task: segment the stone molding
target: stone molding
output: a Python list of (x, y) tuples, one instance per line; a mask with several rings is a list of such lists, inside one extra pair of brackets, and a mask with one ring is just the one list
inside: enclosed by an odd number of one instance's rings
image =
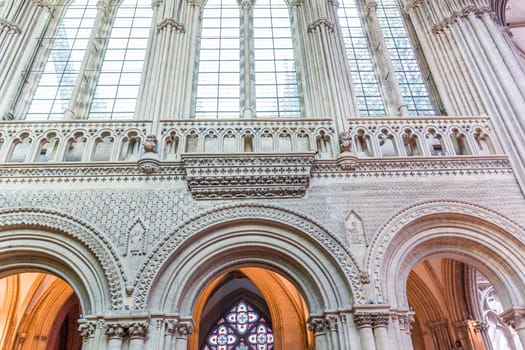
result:
[(5, 32), (9, 34), (17, 34), (21, 32), (20, 28), (14, 23), (2, 18), (0, 18), (0, 32), (4, 31)]
[(183, 154), (182, 159), (190, 191), (195, 199), (215, 199), (248, 198), (303, 197), (309, 184), (310, 173), (314, 161), (315, 153), (311, 153), (287, 154), (248, 154), (232, 155), (210, 154)]
[(245, 203), (215, 208), (202, 212), (182, 223), (172, 231), (172, 233), (163, 238), (149, 254), (138, 269), (134, 284), (136, 292), (133, 301), (133, 308), (138, 309), (144, 309), (146, 301), (154, 279), (161, 268), (176, 251), (179, 246), (188, 238), (193, 235), (215, 226), (242, 219), (248, 219), (259, 220), (263, 218), (268, 221), (272, 221), (301, 231), (313, 239), (329, 252), (342, 270), (353, 288), (352, 293), (356, 301), (362, 301), (366, 299), (363, 287), (362, 273), (350, 252), (346, 249), (344, 244), (338, 237), (324, 229), (320, 224), (302, 214), (275, 206)]
[(354, 321), (357, 328), (362, 328), (369, 327), (373, 328), (382, 327), (387, 327), (389, 323), (390, 317), (390, 311), (383, 311), (379, 312), (375, 311), (354, 311)]
[(441, 215), (450, 214), (461, 214), (489, 222), (503, 230), (524, 241), (525, 241), (525, 228), (501, 214), (493, 210), (481, 206), (459, 201), (443, 201), (435, 200), (416, 204), (402, 210), (387, 220), (374, 236), (365, 265), (365, 271), (371, 271), (373, 283), (376, 289), (376, 295), (379, 299), (377, 300), (383, 300), (383, 293), (381, 289), (381, 272), (384, 262), (384, 255), (395, 236), (405, 227), (411, 223), (425, 217), (437, 214)]
[(86, 250), (95, 256), (104, 272), (109, 288), (111, 299), (111, 306), (112, 310), (119, 310), (123, 307), (122, 291), (127, 279), (118, 254), (113, 245), (104, 235), (88, 224), (69, 214), (52, 210), (35, 208), (19, 208), (13, 209), (0, 210), (0, 231), (4, 231), (12, 228), (35, 228), (60, 232), (82, 243)]
[(156, 26), (157, 28), (157, 32), (166, 31), (164, 30), (170, 31), (174, 31), (177, 33), (185, 33), (185, 28), (184, 24), (177, 22), (174, 18), (168, 17), (169, 18), (165, 18)]
[(308, 32), (310, 33), (325, 29), (329, 32), (333, 32), (335, 27), (334, 23), (328, 19), (324, 17), (320, 17), (312, 21), (308, 26)]

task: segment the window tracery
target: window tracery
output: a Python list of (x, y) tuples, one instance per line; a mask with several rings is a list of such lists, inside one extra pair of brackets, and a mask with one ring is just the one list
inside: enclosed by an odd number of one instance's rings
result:
[(273, 350), (274, 339), (271, 325), (266, 320), (262, 315), (247, 302), (241, 300), (234, 305), (231, 309), (222, 316), (210, 332), (207, 338), (207, 345), (209, 350)]

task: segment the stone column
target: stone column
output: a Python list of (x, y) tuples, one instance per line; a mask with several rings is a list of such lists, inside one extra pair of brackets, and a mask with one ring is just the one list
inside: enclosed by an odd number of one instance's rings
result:
[(144, 341), (148, 331), (149, 324), (146, 322), (135, 322), (131, 323), (128, 329), (128, 334), (130, 338), (129, 345), (129, 350), (142, 350), (144, 347)]
[(175, 320), (169, 319), (171, 320), (165, 320), (164, 323), (164, 345), (163, 349), (169, 350), (168, 349), (173, 349), (175, 343), (174, 339), (178, 324), (179, 323)]
[(525, 307), (516, 307), (505, 311), (499, 315), (504, 319), (504, 321), (509, 325), (514, 328), (519, 337), (522, 346), (525, 350)]
[(249, 33), (254, 30), (252, 29), (253, 5), (251, 0), (241, 0), (241, 20), (243, 24), (241, 31), (240, 43), (241, 76), (241, 116), (247, 118), (252, 118), (256, 116), (255, 93), (255, 82), (253, 77), (255, 76), (254, 67), (254, 47), (252, 35)]
[(308, 327), (310, 331), (314, 333), (315, 341), (315, 350), (327, 350), (331, 349), (329, 339), (329, 334), (330, 326), (327, 320), (321, 317), (312, 317), (308, 322)]
[(79, 326), (78, 330), (82, 338), (82, 349), (85, 350), (94, 348), (94, 346), (93, 342), (96, 329), (96, 324), (97, 323), (89, 321), (87, 322), (83, 322), (79, 321), (81, 322)]
[(130, 324), (118, 322), (112, 323), (106, 323), (106, 334), (108, 338), (108, 350), (121, 350), (122, 348), (124, 338), (127, 336), (127, 330)]
[(179, 322), (177, 326), (176, 327), (176, 332), (175, 336), (176, 336), (175, 346), (174, 350), (187, 350), (188, 338), (193, 332), (193, 323), (190, 321), (182, 321), (184, 322)]
[(395, 343), (389, 340), (387, 329), (389, 322), (390, 315), (389, 312), (377, 312), (372, 314), (372, 326), (374, 331), (374, 335), (376, 347), (377, 350), (387, 350), (392, 349), (392, 345), (395, 345)]
[(387, 48), (377, 15), (377, 2), (374, 0), (366, 0), (364, 8), (362, 10), (365, 19), (368, 25), (370, 42), (371, 47), (375, 51), (374, 56), (379, 71), (381, 88), (386, 100), (386, 105), (387, 113), (391, 115), (408, 116), (408, 108), (403, 99), (402, 93), (395, 72), (394, 67)]

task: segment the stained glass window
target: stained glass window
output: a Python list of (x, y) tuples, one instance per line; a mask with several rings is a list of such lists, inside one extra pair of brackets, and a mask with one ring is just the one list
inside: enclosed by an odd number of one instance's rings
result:
[(66, 9), (55, 34), (53, 38), (43, 38), (42, 42), (44, 46), (50, 45), (51, 49), (42, 71), (33, 71), (29, 74), (39, 74), (38, 83), (25, 118), (34, 120), (63, 119), (65, 110), (68, 108), (73, 92), (95, 20), (97, 11), (97, 0), (73, 0)]
[(222, 317), (218, 321), (207, 337), (207, 345), (210, 350), (273, 350), (274, 338), (271, 326), (258, 311), (245, 301), (239, 301)]

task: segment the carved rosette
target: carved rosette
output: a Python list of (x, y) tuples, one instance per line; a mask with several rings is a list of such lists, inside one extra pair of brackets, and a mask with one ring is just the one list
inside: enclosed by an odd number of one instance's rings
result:
[(128, 333), (131, 338), (145, 338), (148, 332), (149, 324), (146, 322), (135, 322), (130, 324), (128, 329)]
[(105, 328), (106, 328), (105, 333), (110, 339), (123, 339), (126, 337), (128, 328), (129, 328), (129, 324), (128, 323), (118, 322), (112, 322), (110, 323), (106, 323)]
[(94, 322), (88, 322), (80, 324), (78, 330), (82, 338), (82, 341), (85, 342), (90, 338), (93, 338), (96, 328), (96, 323)]
[(319, 333), (324, 333), (330, 330), (330, 324), (328, 320), (324, 318), (320, 317), (314, 317), (316, 318), (311, 318), (308, 323), (308, 329), (316, 335), (321, 334)]

